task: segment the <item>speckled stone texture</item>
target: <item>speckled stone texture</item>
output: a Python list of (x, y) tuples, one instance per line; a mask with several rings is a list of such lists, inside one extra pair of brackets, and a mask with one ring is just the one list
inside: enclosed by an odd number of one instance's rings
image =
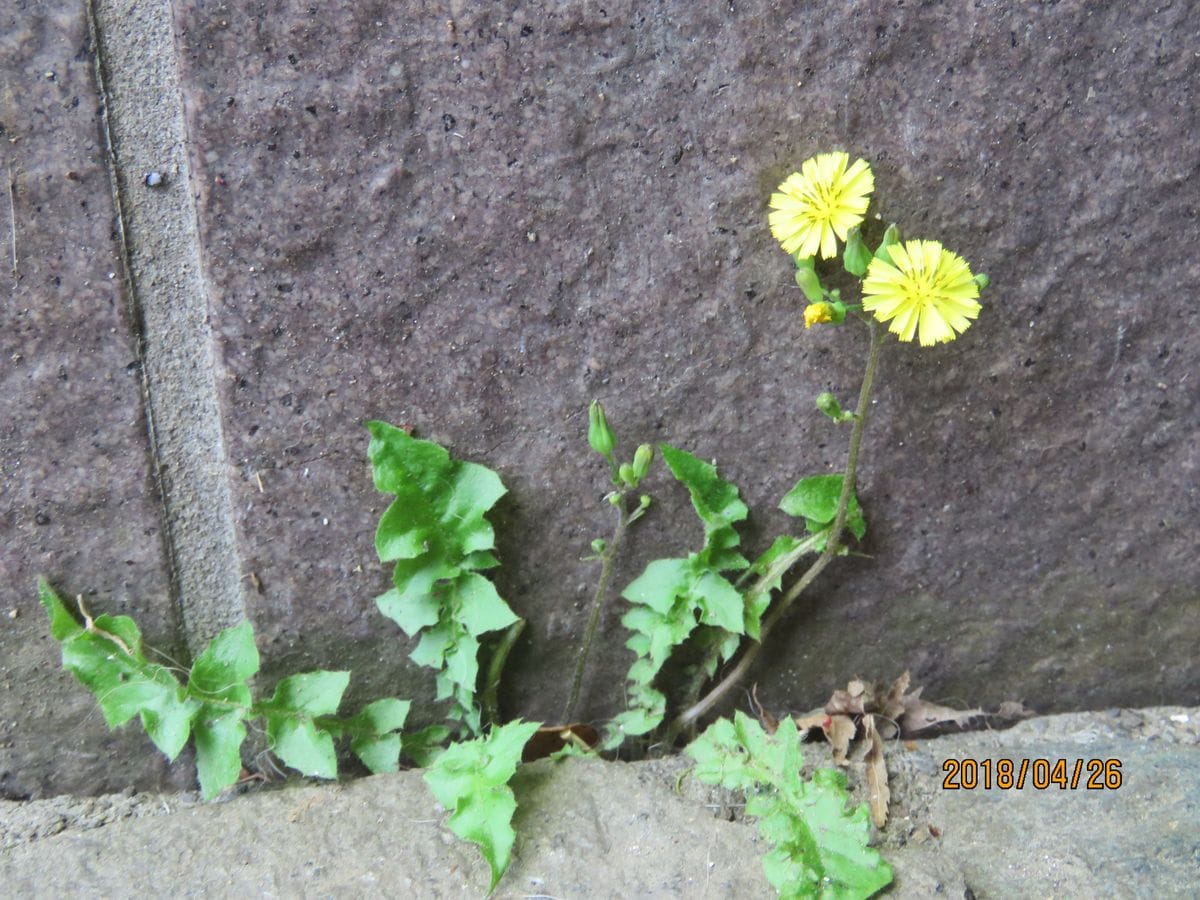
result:
[(97, 793), (137, 785), (187, 786), (192, 780), (183, 766), (171, 772), (138, 731), (109, 733), (90, 695), (63, 670), (35, 590), (35, 576), (44, 573), (67, 598), (82, 593), (94, 611), (135, 615), (150, 643), (168, 653), (177, 652), (177, 637), (168, 599), (168, 581), (141, 399), (141, 383), (114, 229), (114, 213), (83, 3), (6, 3), (0, 13), (0, 176), (0, 521), (0, 798), (18, 799), (62, 792)]
[[(877, 212), (912, 236), (939, 238), (992, 277), (981, 318), (958, 342), (934, 349), (889, 343), (865, 444), (861, 492), (871, 523), (865, 554), (833, 565), (777, 633), (754, 678), (767, 705), (808, 709), (856, 673), (884, 679), (908, 668), (930, 696), (978, 705), (1019, 698), (1040, 711), (1198, 699), (1197, 412), (1197, 198), (1197, 10), (1189, 3), (1129, 14), (1088, 4), (676, 3), (358, 4), (178, 2), (176, 12), (202, 239), (222, 354), (225, 415), (244, 553), (263, 587), (251, 610), (269, 679), (302, 666), (352, 667), (367, 689), (430, 681), (405, 662), (406, 642), (370, 601), (389, 584), (370, 542), (385, 500), (370, 487), (363, 420), (382, 417), (498, 470), (511, 490), (499, 508), (500, 590), (531, 626), (508, 664), (507, 712), (552, 720), (562, 707), (596, 572), (586, 545), (611, 530), (602, 463), (585, 449), (586, 402), (602, 399), (627, 453), (639, 441), (667, 440), (718, 461), (754, 511), (745, 542), (755, 552), (789, 524), (773, 507), (799, 477), (842, 466), (845, 436), (811, 408), (826, 388), (849, 400), (857, 390), (866, 340), (860, 328), (803, 330), (788, 261), (765, 228), (771, 189), (809, 154), (837, 146), (867, 158), (877, 173)], [(658, 499), (615, 579), (624, 585), (655, 555), (675, 554), (701, 539), (684, 497), (660, 474), (648, 485)], [(596, 721), (620, 709), (627, 653), (616, 601), (605, 619), (582, 710)]]

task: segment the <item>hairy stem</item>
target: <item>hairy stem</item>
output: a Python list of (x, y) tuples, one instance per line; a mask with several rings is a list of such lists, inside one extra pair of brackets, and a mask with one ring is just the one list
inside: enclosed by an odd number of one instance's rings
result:
[(626, 498), (623, 492), (617, 505), (618, 521), (611, 540), (601, 554), (601, 570), (580, 653), (576, 663), (569, 698), (564, 708), (561, 720), (565, 725), (570, 722), (580, 695), (587, 659), (596, 636), (602, 611), (606, 601), (614, 563), (631, 520), (626, 507)]
[(851, 433), (843, 482), (835, 517), (828, 534), (825, 548), (820, 555), (781, 599), (763, 621), (759, 640), (749, 645), (741, 658), (731, 671), (702, 699), (688, 708), (672, 722), (669, 732), (673, 737), (689, 727), (721, 700), (743, 677), (758, 655), (769, 632), (799, 596), (818, 576), (837, 553), (847, 517), (850, 498), (854, 490), (861, 441), (865, 425), (883, 337), (883, 330), (872, 318), (865, 321), (870, 331), (870, 348)]

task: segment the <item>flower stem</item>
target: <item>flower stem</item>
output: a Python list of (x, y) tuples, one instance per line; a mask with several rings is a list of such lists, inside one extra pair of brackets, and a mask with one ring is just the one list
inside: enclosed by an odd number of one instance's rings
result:
[(871, 336), (867, 363), (861, 387), (849, 444), (846, 467), (835, 517), (829, 531), (825, 547), (820, 555), (781, 599), (763, 622), (759, 640), (749, 645), (740, 660), (724, 678), (698, 702), (693, 704), (673, 721), (668, 732), (672, 737), (689, 727), (724, 697), (743, 677), (759, 653), (768, 634), (797, 598), (818, 576), (837, 553), (848, 514), (849, 502), (854, 490), (860, 449), (883, 338), (883, 329), (872, 319), (866, 319)]
[(626, 507), (626, 495), (622, 492), (617, 506), (618, 522), (611, 540), (600, 555), (601, 561), (601, 570), (580, 653), (576, 663), (569, 698), (564, 708), (561, 721), (564, 725), (570, 723), (580, 694), (588, 656), (595, 639), (602, 611), (606, 601), (614, 563), (631, 520)]

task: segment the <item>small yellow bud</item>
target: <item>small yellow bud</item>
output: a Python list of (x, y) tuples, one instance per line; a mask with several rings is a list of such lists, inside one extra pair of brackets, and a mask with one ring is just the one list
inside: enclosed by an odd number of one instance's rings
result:
[(804, 311), (805, 328), (811, 327), (815, 324), (828, 323), (833, 321), (833, 309), (829, 303), (821, 302), (808, 305)]

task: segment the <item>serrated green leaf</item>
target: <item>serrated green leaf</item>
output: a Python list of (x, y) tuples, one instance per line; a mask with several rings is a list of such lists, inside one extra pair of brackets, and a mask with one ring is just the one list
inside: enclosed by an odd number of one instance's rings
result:
[[(828, 530), (828, 526), (834, 521), (843, 483), (843, 474), (810, 476), (800, 480), (780, 503), (779, 507), (787, 514), (805, 519), (806, 529), (814, 536), (819, 536)], [(851, 491), (845, 524), (847, 529), (860, 541), (866, 534), (866, 523), (855, 493)], [(816, 550), (824, 550), (825, 540), (821, 537)]]
[(498, 728), (494, 727), (487, 736), (455, 744), (440, 754), (423, 777), (440, 804), (453, 812), (446, 824), (456, 835), (478, 845), (491, 871), (490, 894), (508, 867), (515, 838), (511, 821), (517, 805), (508, 784), (520, 760), (521, 751), (541, 723), (525, 723), (518, 720)]
[(690, 492), (694, 508), (709, 530), (716, 530), (745, 519), (748, 513), (747, 507), (740, 499), (736, 487), (720, 478), (714, 466), (701, 460), (689, 453), (666, 444), (660, 444), (660, 451), (674, 477), (686, 486)]
[(844, 774), (833, 770), (818, 770), (810, 782), (801, 778), (802, 757), (799, 734), (791, 717), (783, 720), (774, 735), (767, 735), (758, 723), (739, 712), (732, 723), (720, 719), (686, 749), (697, 763), (695, 774), (702, 781), (748, 791), (746, 813), (757, 818), (761, 833), (776, 846), (764, 861), (764, 873), (783, 897), (868, 897), (891, 881), (891, 870), (868, 844), (870, 832), (866, 806), (847, 810), (848, 793)]
[(39, 576), (37, 580), (39, 600), (49, 615), (52, 636), (60, 642), (83, 631), (82, 627), (66, 608), (61, 600), (44, 577)]
[(336, 753), (332, 736), (326, 731), (318, 727), (311, 717), (294, 715), (281, 712), (268, 712), (266, 716), (268, 736), (271, 740), (271, 749), (287, 765), (310, 777), (331, 779), (337, 777), (337, 764)]
[(449, 739), (451, 731), (448, 727), (441, 725), (433, 725), (404, 736), (403, 743), (403, 751), (418, 767), (425, 768), (429, 767), (444, 750), (444, 744)]
[(194, 662), (189, 677), (188, 685), (193, 692), (214, 699), (218, 699), (246, 706), (250, 706), (251, 696), (246, 681), (259, 670), (259, 656), (254, 640), (253, 629), (249, 622), (243, 622), (238, 625), (223, 631), (210, 642)]
[(406, 721), (411, 705), (410, 701), (403, 701), (393, 698), (383, 698), (367, 705), (356, 716), (344, 723), (344, 730), (352, 734), (351, 749), (374, 774), (397, 771), (403, 746), (400, 730)]
[(624, 598), (634, 603), (640, 604), (662, 615), (669, 614), (674, 604), (675, 598), (685, 592), (693, 576), (693, 568), (689, 560), (679, 559), (661, 559), (650, 562), (642, 573), (621, 592)]
[(342, 696), (349, 683), (350, 675), (348, 671), (333, 672), (329, 671), (316, 671), (286, 677), (277, 684), (273, 697), (265, 704), (264, 708), (305, 714), (311, 716), (333, 715), (337, 710)]
[(476, 637), (485, 633), (504, 629), (516, 621), (518, 617), (501, 598), (492, 583), (479, 574), (466, 572), (459, 576), (456, 585), (461, 603), (461, 620), (467, 631)]
[(238, 709), (227, 711), (206, 705), (192, 724), (196, 753), (198, 774), (202, 795), (206, 800), (214, 798), (223, 790), (236, 782), (241, 772), (240, 748), (246, 735), (243, 719), (247, 710)]
[(401, 735), (396, 734), (388, 734), (379, 736), (362, 736), (353, 738), (351, 742), (352, 752), (359, 758), (372, 774), (380, 774), (398, 771), (402, 745)]
[(476, 699), (479, 635), (509, 627), (518, 618), (479, 571), (496, 566), (494, 529), (485, 515), (506, 491), (498, 475), (484, 466), (454, 459), (436, 443), (419, 440), (383, 422), (369, 422), (372, 438), (368, 450), (377, 489), (396, 496), (382, 517), (376, 532), (376, 547), (382, 561), (394, 561), (393, 589), (376, 599), (378, 608), (411, 636), (421, 635), (410, 657), (419, 664), (441, 670), (437, 678), (438, 699), (454, 698), (450, 715), (463, 721), (473, 731), (479, 730), (480, 713)]
[(187, 696), (185, 688), (176, 682), (173, 688), (169, 686), (141, 708), (141, 721), (148, 735), (161, 752), (173, 761), (186, 744), (191, 733), (192, 721), (200, 711), (202, 704), (193, 698)]
[(702, 573), (692, 584), (689, 593), (700, 613), (700, 623), (720, 627), (732, 633), (739, 634), (744, 630), (744, 613), (742, 596), (739, 591), (722, 576), (710, 571)]

